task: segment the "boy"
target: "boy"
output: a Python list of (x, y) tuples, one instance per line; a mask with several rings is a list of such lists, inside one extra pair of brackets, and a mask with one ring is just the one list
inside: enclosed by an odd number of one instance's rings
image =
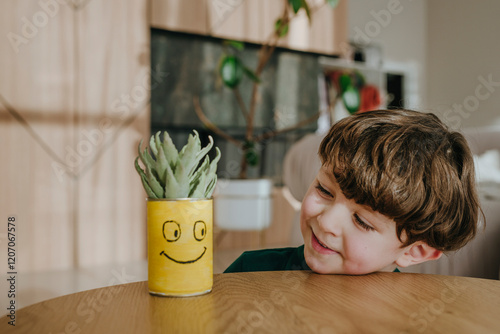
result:
[(475, 184), (473, 157), (465, 139), (461, 134), (449, 131), (435, 115), (406, 110), (378, 110), (350, 116), (334, 124), (320, 145), (319, 152), (322, 166), (302, 202), (300, 222), (304, 245), (300, 247), (244, 252), (225, 272), (284, 270), (310, 270), (322, 274), (350, 274), (357, 275), (380, 271), (398, 271), (397, 267), (404, 267), (440, 258), (443, 252), (453, 251), (462, 247), (475, 236), (478, 218), (481, 211)]

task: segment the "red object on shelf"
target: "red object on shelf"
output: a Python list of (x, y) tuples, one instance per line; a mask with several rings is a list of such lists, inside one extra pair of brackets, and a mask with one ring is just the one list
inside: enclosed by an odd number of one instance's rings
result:
[(380, 107), (381, 101), (380, 94), (378, 88), (374, 85), (366, 85), (362, 87), (360, 94), (361, 101), (360, 108), (357, 113), (361, 113), (366, 111), (375, 110)]

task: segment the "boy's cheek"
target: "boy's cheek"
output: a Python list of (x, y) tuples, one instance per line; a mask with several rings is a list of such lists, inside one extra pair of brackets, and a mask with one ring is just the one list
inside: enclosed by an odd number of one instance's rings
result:
[(315, 215), (320, 211), (321, 205), (317, 203), (318, 201), (313, 194), (308, 193), (305, 197), (302, 202), (301, 209), (301, 214), (309, 216), (311, 216)]

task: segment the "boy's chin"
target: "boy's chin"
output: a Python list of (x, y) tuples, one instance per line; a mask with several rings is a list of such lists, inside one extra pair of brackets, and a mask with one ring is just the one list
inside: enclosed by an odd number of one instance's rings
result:
[(312, 256), (307, 256), (305, 253), (305, 260), (309, 268), (314, 272), (318, 274), (344, 274), (342, 273), (340, 268), (334, 268), (333, 266), (325, 265), (326, 264), (320, 262)]
[(337, 267), (332, 265), (330, 266), (320, 262), (312, 257), (308, 257), (306, 254), (305, 259), (308, 266), (314, 273), (321, 274), (354, 275), (365, 275), (377, 272), (393, 272), (397, 265), (386, 266), (388, 267), (377, 269), (355, 270), (351, 270), (348, 268)]

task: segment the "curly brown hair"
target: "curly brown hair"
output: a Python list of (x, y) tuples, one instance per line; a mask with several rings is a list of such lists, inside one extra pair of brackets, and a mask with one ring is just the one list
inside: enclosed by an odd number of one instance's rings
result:
[(454, 251), (462, 247), (475, 236), (479, 217), (482, 213), (476, 188), (473, 156), (463, 135), (449, 130), (434, 114), (407, 110), (376, 110), (358, 114), (345, 118), (334, 124), (320, 145), (319, 152), (322, 164), (330, 168), (346, 198), (352, 199), (359, 204), (366, 205), (392, 219), (396, 222), (396, 231), (403, 248), (417, 241), (423, 241), (433, 248), (442, 251)]

